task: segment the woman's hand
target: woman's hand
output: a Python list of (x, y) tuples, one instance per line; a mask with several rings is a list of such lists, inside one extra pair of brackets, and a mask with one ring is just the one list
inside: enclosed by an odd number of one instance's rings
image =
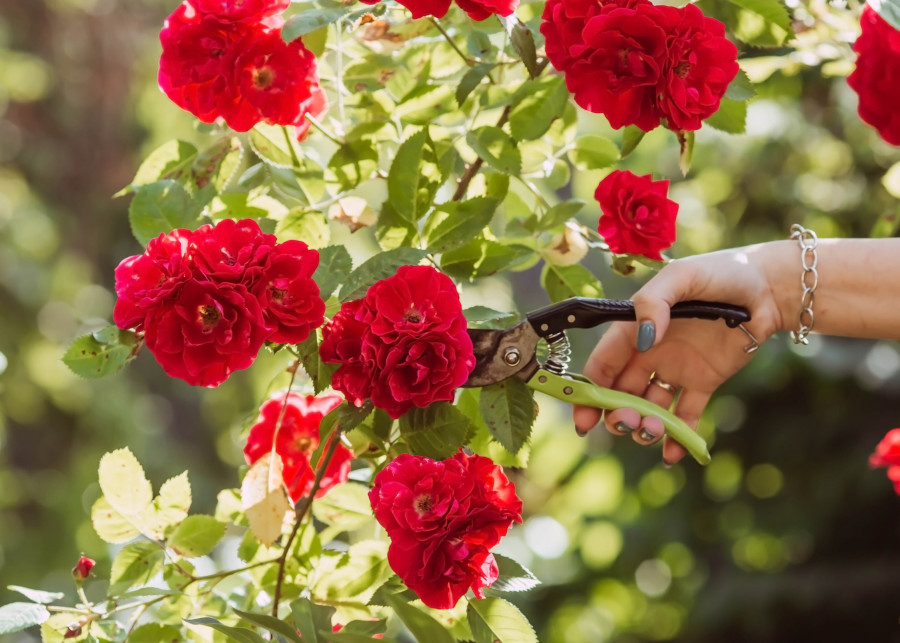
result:
[[(620, 322), (612, 324), (601, 338), (588, 360), (583, 373), (599, 385), (641, 396), (663, 407), (669, 407), (678, 393), (674, 412), (692, 427), (696, 426), (713, 392), (726, 380), (748, 363), (751, 357), (744, 349), (752, 341), (738, 328), (729, 328), (724, 322), (694, 319), (670, 320), (670, 307), (679, 301), (696, 300), (726, 303), (746, 307), (753, 317), (744, 327), (761, 343), (784, 325), (777, 301), (784, 298), (768, 277), (786, 249), (782, 241), (696, 256), (671, 262), (633, 296), (638, 323)], [(633, 409), (624, 408), (605, 413), (605, 428), (617, 435), (630, 434), (639, 444), (653, 444), (663, 435), (663, 423), (655, 416), (642, 417)], [(602, 410), (577, 405), (573, 410), (576, 428), (583, 436), (600, 421)], [(663, 450), (664, 462), (673, 463), (685, 456), (685, 450), (673, 440), (667, 440)]]

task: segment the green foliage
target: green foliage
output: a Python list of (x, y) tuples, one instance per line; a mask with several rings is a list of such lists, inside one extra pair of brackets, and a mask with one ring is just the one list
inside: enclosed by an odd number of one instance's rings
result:
[(482, 388), (480, 399), (480, 409), (485, 422), (493, 437), (512, 454), (516, 454), (528, 441), (535, 418), (535, 409), (532, 391), (517, 378), (510, 378), (493, 385)]
[(464, 444), (469, 428), (468, 418), (453, 406), (447, 403), (437, 402), (425, 408), (415, 407), (402, 416), (399, 423), (400, 433), (412, 453), (425, 456), (437, 460), (441, 460), (451, 457)]
[(528, 621), (516, 607), (504, 600), (499, 598), (488, 597), (484, 599), (469, 602), (467, 613), (469, 624), (475, 637), (476, 643), (537, 643), (537, 636)]
[(97, 378), (113, 374), (121, 370), (123, 366), (135, 357), (140, 345), (134, 333), (130, 331), (123, 331), (114, 326), (110, 326), (98, 331), (80, 337), (74, 341), (63, 356), (63, 361), (75, 374), (85, 378)]
[(137, 189), (129, 207), (129, 218), (133, 235), (142, 246), (158, 236), (178, 228), (197, 228), (201, 222), (200, 216), (202, 206), (198, 204), (181, 184), (171, 179), (165, 179), (141, 186)]
[(48, 619), (50, 615), (46, 607), (40, 604), (18, 602), (0, 606), (0, 634), (8, 634), (26, 629), (35, 625), (39, 625)]

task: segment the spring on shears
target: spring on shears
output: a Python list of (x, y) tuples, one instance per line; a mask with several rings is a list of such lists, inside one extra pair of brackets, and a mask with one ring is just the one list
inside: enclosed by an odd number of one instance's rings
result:
[(548, 354), (545, 362), (543, 368), (557, 375), (563, 375), (567, 372), (569, 364), (571, 360), (571, 346), (567, 336), (564, 332), (559, 332), (548, 335), (545, 339), (548, 347)]

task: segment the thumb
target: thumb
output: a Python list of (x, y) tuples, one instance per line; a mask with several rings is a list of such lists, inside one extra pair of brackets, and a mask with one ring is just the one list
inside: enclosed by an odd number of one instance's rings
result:
[(638, 326), (637, 339), (637, 349), (641, 352), (648, 350), (663, 338), (668, 328), (671, 317), (671, 306), (678, 302), (688, 298), (685, 288), (685, 280), (679, 278), (675, 263), (671, 263), (666, 266), (632, 296)]

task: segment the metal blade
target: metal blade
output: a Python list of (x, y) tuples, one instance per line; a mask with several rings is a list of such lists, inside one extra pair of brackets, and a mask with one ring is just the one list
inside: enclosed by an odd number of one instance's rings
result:
[(491, 385), (513, 376), (528, 380), (538, 367), (536, 356), (536, 348), (540, 338), (527, 320), (513, 327), (503, 330), (481, 329), (467, 329), (472, 340), (476, 363), (475, 367), (468, 379), (462, 386), (467, 387), (478, 387)]

